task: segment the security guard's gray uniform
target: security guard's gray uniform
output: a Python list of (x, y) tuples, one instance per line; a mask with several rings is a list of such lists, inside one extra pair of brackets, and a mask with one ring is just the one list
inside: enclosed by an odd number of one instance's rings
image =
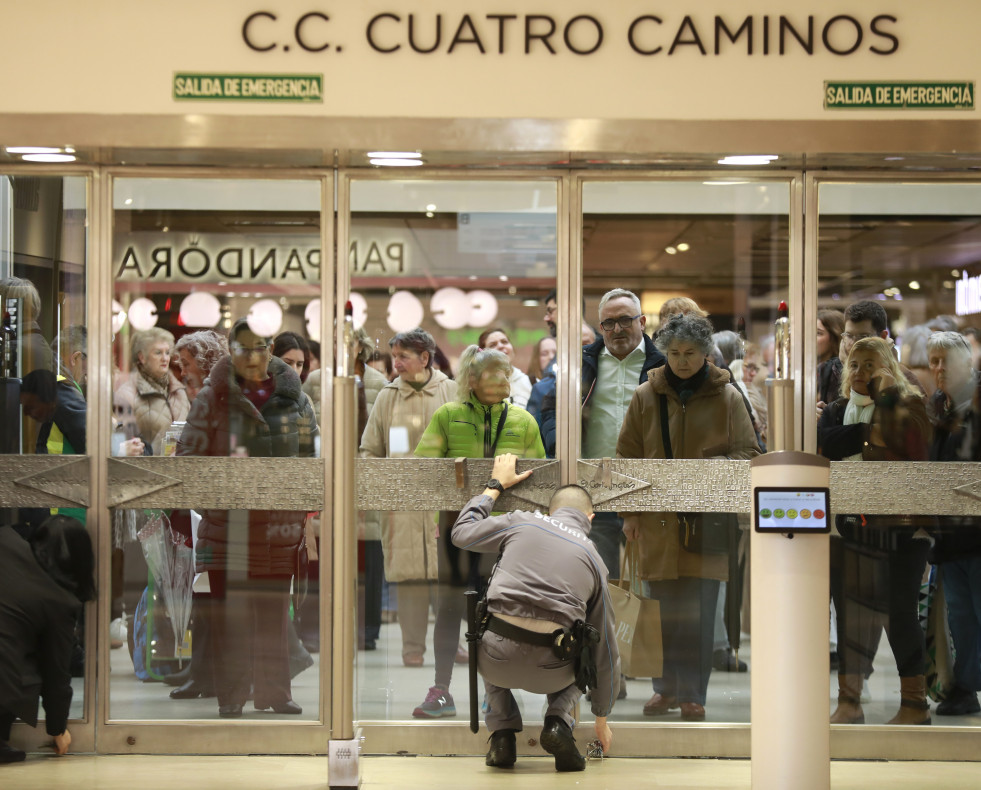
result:
[[(490, 517), (495, 500), (482, 494), (470, 499), (454, 524), (451, 540), (458, 548), (501, 555), (487, 591), (487, 612), (504, 616), (520, 626), (546, 633), (582, 620), (596, 628), (601, 639), (592, 647), (598, 682), (590, 697), (592, 714), (607, 717), (619, 690), (620, 663), (615, 634), (615, 618), (607, 586), (607, 570), (589, 537), (590, 519), (574, 508), (559, 508), (552, 516), (520, 511)], [(559, 660), (551, 648), (520, 643), (486, 630), (480, 642), (478, 664), (488, 696), (487, 728), (491, 733), (503, 729), (522, 730), (522, 720), (510, 689), (517, 688), (548, 695), (548, 715), (557, 716), (574, 728), (573, 710), (582, 692), (575, 686), (573, 660)]]

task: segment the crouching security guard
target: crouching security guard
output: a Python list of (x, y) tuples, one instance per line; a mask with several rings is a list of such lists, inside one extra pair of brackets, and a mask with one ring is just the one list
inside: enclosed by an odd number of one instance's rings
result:
[(609, 750), (613, 737), (606, 720), (619, 691), (620, 663), (615, 636), (614, 614), (607, 587), (607, 569), (588, 536), (593, 515), (591, 497), (582, 487), (572, 485), (559, 488), (550, 499), (550, 516), (522, 511), (490, 516), (499, 494), (529, 477), (531, 471), (516, 473), (516, 455), (506, 454), (495, 457), (493, 476), (482, 493), (469, 501), (454, 524), (451, 539), (457, 547), (477, 552), (500, 554), (483, 600), (478, 606), (477, 621), (467, 629), (472, 651), (476, 648), (479, 668), (484, 679), (488, 706), (485, 722), (491, 734), (487, 766), (510, 768), (516, 761), (516, 733), (522, 730), (522, 720), (511, 689), (518, 688), (547, 695), (548, 706), (540, 739), (543, 748), (554, 756), (557, 771), (582, 771), (586, 764), (573, 739), (575, 705), (588, 686), (591, 690), (591, 708), (595, 718), (595, 732), (605, 752)]

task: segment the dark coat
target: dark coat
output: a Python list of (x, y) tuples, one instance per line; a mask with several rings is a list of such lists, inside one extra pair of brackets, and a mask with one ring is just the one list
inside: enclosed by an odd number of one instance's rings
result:
[[(929, 455), (930, 461), (953, 462), (971, 462), (981, 460), (981, 444), (977, 433), (981, 430), (981, 415), (978, 408), (981, 392), (976, 385), (965, 401), (952, 411), (946, 409), (946, 396), (938, 389), (930, 399), (927, 409), (934, 430)], [(981, 520), (972, 516), (947, 516), (937, 518), (939, 530), (934, 533), (935, 542), (930, 555), (930, 562), (939, 563), (972, 557), (981, 556)]]
[(72, 696), (70, 659), (74, 642), (75, 623), (82, 606), (78, 599), (57, 584), (35, 560), (30, 544), (9, 527), (0, 527), (0, 706), (32, 726), (37, 725), (39, 697), (43, 701), (47, 733), (53, 736), (65, 732)]
[[(589, 412), (589, 402), (598, 372), (598, 359), (606, 343), (602, 337), (588, 346), (582, 348), (581, 396), (582, 400), (581, 416), (582, 420), (582, 441), (584, 441)], [(556, 390), (544, 396), (542, 405), (541, 418), (541, 434), (548, 457), (554, 457), (556, 440)], [(665, 364), (665, 357), (655, 348), (653, 340), (644, 334), (645, 360), (638, 381), (638, 386), (648, 380), (648, 372)]]
[[(931, 427), (927, 417), (923, 398), (916, 394), (901, 398), (897, 386), (871, 393), (875, 404), (873, 423), (878, 424), (885, 446), (869, 444), (871, 426), (863, 423), (844, 425), (844, 416), (849, 399), (840, 397), (825, 407), (818, 423), (818, 453), (835, 462), (861, 452), (863, 461), (926, 461), (931, 437)], [(837, 515), (837, 525), (843, 536), (863, 540), (856, 530), (859, 524), (871, 527), (892, 526), (931, 527), (936, 524), (933, 516), (893, 515), (876, 516), (865, 514), (852, 524), (853, 517)]]
[[(244, 448), (249, 457), (312, 457), (315, 453), (315, 440), (318, 430), (312, 405), (301, 389), (300, 381), (294, 370), (276, 357), (271, 358), (268, 369), (275, 385), (272, 395), (259, 412), (243, 393), (228, 356), (216, 363), (193, 403), (177, 447), (177, 455), (208, 456), (228, 456), (236, 453), (236, 448)], [(292, 575), (303, 533), (304, 512), (256, 510), (246, 511), (207, 510), (203, 512), (196, 548), (197, 571), (234, 569), (246, 570), (255, 575)], [(229, 539), (229, 521), (244, 522), (248, 518), (248, 544)]]

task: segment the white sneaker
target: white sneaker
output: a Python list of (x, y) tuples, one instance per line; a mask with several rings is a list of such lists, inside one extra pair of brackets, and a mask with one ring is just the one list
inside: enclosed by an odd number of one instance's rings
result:
[(110, 626), (110, 643), (112, 649), (121, 648), (127, 639), (127, 625), (125, 616), (111, 620)]

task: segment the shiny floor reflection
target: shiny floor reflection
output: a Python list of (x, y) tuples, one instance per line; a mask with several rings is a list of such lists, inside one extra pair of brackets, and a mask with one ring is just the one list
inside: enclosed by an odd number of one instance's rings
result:
[[(511, 790), (567, 790), (574, 785), (597, 790), (618, 790), (632, 786), (653, 787), (662, 790), (750, 790), (752, 765), (746, 760), (613, 759), (588, 764), (585, 774), (556, 774), (551, 758), (522, 759), (514, 770), (503, 771), (484, 767), (482, 758), (440, 758), (368, 757), (361, 762), (362, 788), (425, 788), (433, 790), (500, 788), (505, 786)], [(33, 790), (50, 787), (97, 788), (101, 790), (172, 790), (176, 785), (185, 790), (234, 787), (238, 790), (310, 790), (328, 787), (328, 769), (326, 757), (78, 756), (59, 758), (31, 755), (25, 763), (0, 767), (0, 782), (5, 790)], [(974, 790), (981, 785), (981, 763), (900, 762), (835, 762), (831, 766), (831, 787), (835, 790), (865, 790), (876, 786), (896, 790), (919, 790), (936, 785), (941, 778), (945, 790)]]

